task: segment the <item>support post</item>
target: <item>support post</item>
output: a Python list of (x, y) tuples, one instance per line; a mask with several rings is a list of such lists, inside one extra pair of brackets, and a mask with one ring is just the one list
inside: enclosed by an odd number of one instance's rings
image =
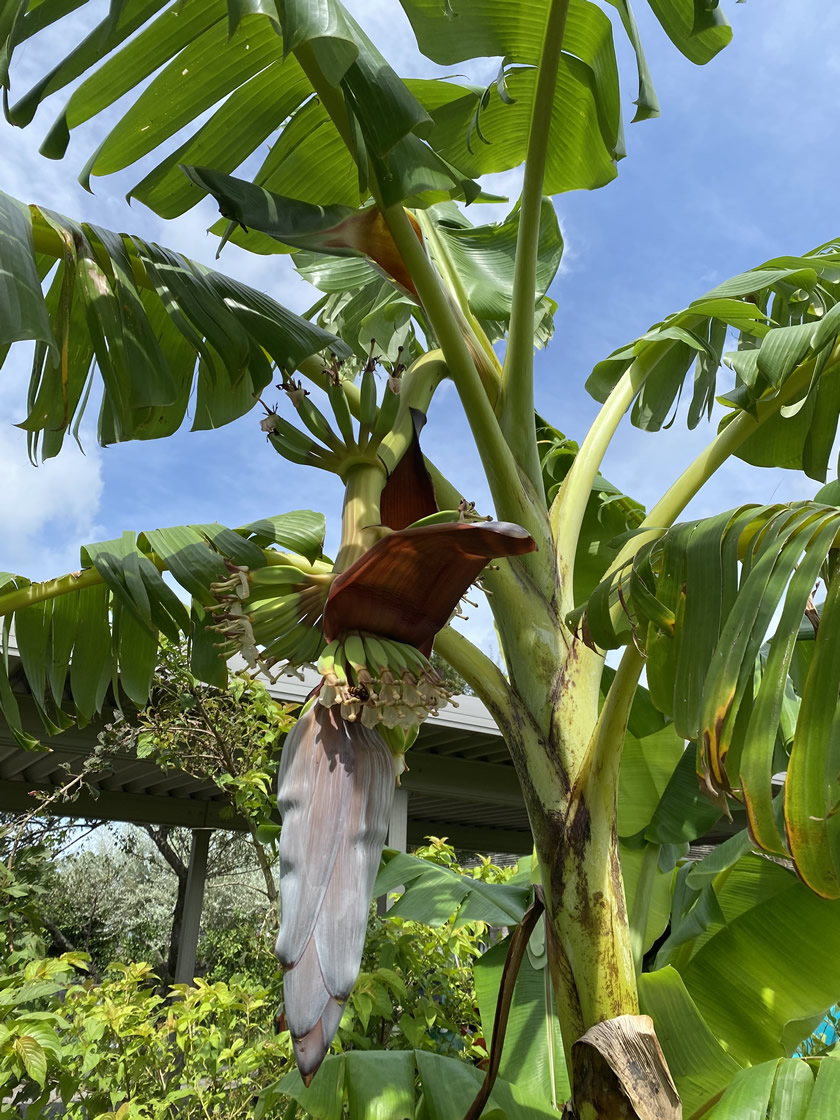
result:
[[(399, 786), (395, 791), (388, 828), (387, 847), (403, 852), (407, 850), (408, 794), (408, 790)], [(390, 908), (391, 903), (387, 894), (377, 898), (377, 913), (382, 917)]]
[(395, 790), (388, 830), (388, 847), (403, 852), (407, 851), (408, 793), (407, 789), (399, 787)]
[(195, 972), (197, 948), (206, 876), (211, 829), (193, 830), (184, 907), (175, 974), (175, 982), (189, 984), (193, 982)]

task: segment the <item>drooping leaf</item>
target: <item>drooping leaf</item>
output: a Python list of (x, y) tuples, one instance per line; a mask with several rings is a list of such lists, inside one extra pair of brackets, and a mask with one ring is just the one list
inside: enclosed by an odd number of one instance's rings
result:
[[(283, 1098), (290, 1098), (317, 1120), (340, 1120), (346, 1107), (352, 1120), (406, 1120), (420, 1101), (408, 1096), (408, 1072), (404, 1054), (395, 1051), (371, 1050), (328, 1056), (309, 1088), (305, 1088), (299, 1073), (295, 1070), (261, 1092), (255, 1111), (255, 1120), (263, 1120), (283, 1105)], [(460, 1060), (416, 1049), (410, 1054), (412, 1082), (415, 1076), (424, 1111), (430, 1120), (460, 1120), (473, 1100), (482, 1080), (482, 1072)], [(512, 1120), (546, 1120), (556, 1112), (531, 1099), (516, 1085), (498, 1078), (484, 1115), (508, 1117)], [(371, 1100), (360, 1093), (361, 1086), (383, 1086), (382, 1091)], [(389, 1075), (395, 1075), (393, 1096), (385, 1087), (390, 1086)], [(351, 1060), (354, 1066), (352, 1075), (347, 1068)]]
[(699, 65), (707, 63), (732, 40), (732, 30), (717, 3), (686, 3), (682, 0), (648, 0), (649, 5), (672, 42), (689, 60)]
[[(548, 1108), (569, 1097), (569, 1082), (566, 1070), (559, 1024), (552, 1002), (552, 990), (546, 976), (546, 967), (535, 968), (527, 954), (520, 965), (505, 1033), (499, 1076), (505, 1080), (514, 1082), (535, 1100), (542, 1099)], [(492, 1038), (496, 1006), (508, 944), (507, 939), (483, 954), (475, 964), (476, 998), (479, 1006), (485, 1038)]]
[[(447, 7), (430, 0), (401, 0), (424, 54), (445, 66), (475, 57), (498, 56), (515, 65), (505, 73), (505, 100), (495, 84), (486, 91), (461, 88), (447, 104), (428, 105), (435, 125), (430, 137), (431, 144), (456, 166), (472, 175), (516, 167), (524, 158), (535, 85), (535, 67), (539, 61), (545, 26), (545, 8), (532, 0), (518, 0), (514, 4), (485, 0)], [(609, 18), (589, 0), (573, 0), (567, 18), (550, 130), (546, 193), (603, 185), (615, 176), (614, 161), (624, 156), (616, 61)], [(470, 142), (477, 120), (483, 141)], [(415, 84), (417, 95), (422, 102), (425, 96)]]
[[(823, 481), (840, 416), (840, 397), (831, 357), (840, 324), (835, 308), (840, 296), (840, 258), (833, 243), (803, 257), (774, 259), (715, 288), (596, 365), (586, 385), (592, 395), (602, 401), (633, 363), (642, 386), (632, 409), (632, 422), (645, 430), (656, 430), (672, 422), (690, 371), (695, 370), (694, 389), (687, 415), (691, 427), (711, 413), (722, 361), (735, 371), (735, 387), (722, 398), (734, 408), (721, 421), (724, 428), (744, 410), (753, 415), (783, 393), (786, 402), (740, 445), (734, 454), (756, 465), (801, 469)], [(740, 333), (737, 351), (723, 354), (729, 328)]]
[[(473, 226), (460, 216), (453, 205), (432, 210), (429, 216), (435, 224), (436, 233), (462, 286), (471, 310), (480, 319), (509, 321), (513, 292), (514, 261), (519, 227), (518, 207), (500, 224)], [(534, 305), (545, 295), (559, 267), (563, 251), (563, 241), (553, 204), (547, 197), (542, 204)]]
[[(5, 360), (9, 343), (31, 339), (37, 343), (29, 392), (29, 414), (24, 423), (32, 457), (56, 455), (68, 430), (76, 433), (88, 399), (90, 362), (95, 357), (103, 383), (98, 435), (102, 444), (133, 438), (149, 439), (169, 434), (179, 426), (186, 413), (196, 362), (199, 358), (199, 415), (210, 415), (214, 423), (227, 422), (249, 410), (271, 375), (270, 358), (284, 369), (292, 370), (302, 359), (327, 347), (340, 355), (348, 352), (340, 341), (256, 291), (160, 247), (17, 203), (0, 195), (0, 282), (5, 293), (0, 321), (0, 360)], [(41, 291), (42, 261), (61, 259), (45, 301)]]
[(741, 1067), (723, 1048), (704, 1021), (679, 975), (673, 968), (667, 967), (639, 976), (639, 993), (642, 1010), (654, 1019), (659, 1040), (681, 1097), (686, 1117), (692, 1117), (705, 1104), (726, 1088)]
[(303, 556), (312, 563), (321, 556), (326, 528), (326, 522), (323, 514), (310, 511), (297, 511), (249, 523), (239, 528), (236, 532), (251, 539), (261, 548), (265, 548), (273, 544)]
[[(687, 963), (678, 965), (684, 983), (708, 1026), (738, 1061), (754, 1063), (785, 1055), (783, 1036), (787, 1022), (821, 1015), (833, 1003), (840, 978), (831, 945), (840, 932), (840, 903), (820, 898), (779, 865), (762, 868), (756, 880), (755, 867), (768, 862), (757, 855), (746, 855), (727, 873), (716, 891), (723, 920), (706, 928)], [(805, 973), (800, 967), (801, 953), (807, 954), (811, 965)], [(824, 936), (815, 940), (812, 930), (819, 929)], [(772, 989), (766, 982), (772, 975)], [(760, 894), (753, 888), (758, 881)]]
[[(290, 0), (277, 7), (271, 0), (245, 0), (231, 7), (222, 0), (193, 0), (162, 12), (159, 0), (135, 0), (107, 18), (10, 108), (11, 119), (22, 125), (30, 121), (42, 99), (84, 74), (51, 129), (42, 149), (54, 159), (64, 156), (72, 129), (102, 113), (124, 94), (140, 91), (88, 161), (81, 179), (115, 172), (160, 149), (168, 138), (214, 111), (176, 151), (167, 155), (131, 192), (165, 216), (181, 213), (200, 199), (201, 191), (177, 179), (176, 164), (181, 157), (199, 157), (225, 172), (233, 171), (274, 133), (283, 143), (301, 107), (313, 103), (312, 88), (293, 52), (312, 59), (343, 100), (358, 141), (355, 159), (344, 150), (344, 182), (338, 191), (358, 193), (359, 178), (367, 175), (367, 157), (389, 164), (383, 188), (405, 198), (417, 192), (409, 179), (421, 162), (436, 170), (444, 197), (464, 194), (459, 175), (418, 139), (430, 129), (430, 116), (338, 0), (327, 0), (315, 8)], [(318, 137), (315, 147), (297, 153), (296, 160), (308, 179), (318, 179)], [(326, 193), (313, 199), (318, 202), (334, 202), (335, 181), (342, 178), (333, 160), (330, 177), (319, 179)], [(16, 34), (7, 40), (9, 52), (22, 40)], [(330, 122), (333, 139), (344, 145)], [(426, 182), (419, 189), (430, 190), (437, 184)]]
[[(746, 507), (712, 518), (676, 526), (639, 550), (630, 568), (600, 585), (587, 605), (588, 626), (595, 640), (604, 647), (628, 641), (631, 634), (647, 651), (647, 675), (654, 703), (673, 718), (678, 734), (701, 743), (701, 768), (708, 790), (719, 800), (734, 789), (744, 798), (754, 839), (767, 850), (784, 855), (787, 846), (773, 801), (779, 737), (791, 753), (785, 803), (790, 847), (803, 878), (827, 898), (840, 896), (838, 818), (834, 811), (840, 792), (834, 780), (835, 709), (823, 701), (838, 688), (834, 626), (819, 627), (820, 657), (810, 659), (796, 687), (808, 706), (790, 704), (791, 675), (800, 631), (817, 579), (827, 574), (840, 528), (840, 513), (835, 507), (806, 502), (786, 506)], [(762, 651), (770, 626), (781, 607), (780, 622), (766, 650)], [(826, 610), (838, 593), (832, 580)]]
[(487, 883), (467, 875), (459, 875), (449, 869), (406, 854), (386, 849), (374, 889), (374, 895), (378, 897), (400, 887), (405, 890), (388, 913), (409, 920), (420, 920), (431, 925), (442, 925), (456, 914), (456, 926), (472, 920), (497, 925), (518, 925), (528, 905), (531, 889), (518, 883)]
[[(131, 191), (129, 197), (138, 199), (164, 218), (170, 219), (184, 213), (206, 193), (204, 187), (184, 176), (180, 165), (209, 166), (220, 172), (233, 172), (261, 142), (268, 138), (311, 94), (311, 86), (295, 59), (291, 57), (271, 64), (236, 89), (195, 133), (147, 174)], [(248, 127), (243, 129), (243, 121), (248, 121)]]
[[(219, 635), (207, 630), (215, 621), (203, 606), (219, 606), (210, 584), (227, 580), (242, 567), (244, 573), (276, 565), (282, 556), (266, 547), (275, 543), (295, 550), (282, 558), (294, 573), (301, 564), (300, 585), (306, 586), (307, 556), (315, 560), (323, 545), (324, 517), (306, 510), (258, 521), (234, 531), (216, 523), (154, 530), (138, 535), (128, 531), (116, 540), (88, 544), (82, 551), (82, 571), (38, 587), (27, 605), (29, 583), (20, 577), (0, 574), (0, 613), (4, 616), (7, 645), (10, 623), (14, 622), (15, 650), (46, 731), (54, 735), (75, 720), (82, 726), (102, 710), (109, 686), (113, 685), (117, 703), (120, 689), (138, 707), (146, 703), (162, 635), (171, 641), (191, 638), (193, 671), (206, 682), (223, 686), (226, 674), (226, 658)], [(23, 746), (35, 745), (22, 726), (6, 664), (0, 670), (0, 710)], [(167, 569), (184, 590), (179, 595), (162, 576)], [(192, 612), (183, 600), (183, 592), (194, 596)], [(71, 704), (66, 704), (65, 690), (68, 683)]]

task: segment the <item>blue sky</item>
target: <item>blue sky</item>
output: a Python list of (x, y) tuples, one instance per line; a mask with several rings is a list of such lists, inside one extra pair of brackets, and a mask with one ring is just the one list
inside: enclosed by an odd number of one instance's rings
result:
[[(551, 293), (559, 304), (554, 341), (537, 358), (537, 406), (560, 429), (579, 440), (597, 410), (582, 386), (595, 361), (729, 276), (779, 254), (800, 253), (840, 233), (836, 195), (840, 6), (828, 0), (765, 0), (744, 4), (721, 0), (735, 30), (734, 42), (706, 68), (696, 68), (678, 55), (640, 0), (636, 11), (662, 109), (662, 118), (630, 126), (636, 72), (619, 27), (616, 36), (623, 77), (628, 157), (620, 164), (618, 179), (604, 190), (563, 195), (555, 200), (568, 248)], [(341, 496), (338, 482), (326, 474), (294, 468), (276, 455), (259, 432), (256, 413), (214, 433), (181, 433), (168, 440), (97, 448), (89, 421), (84, 456), (69, 444), (60, 459), (37, 469), (28, 464), (24, 434), (11, 425), (23, 418), (29, 358), (21, 346), (0, 374), (0, 462), (5, 492), (0, 511), (1, 568), (43, 579), (78, 566), (79, 545), (134, 529), (216, 519), (231, 525), (292, 508), (316, 508), (328, 514), (331, 547), (335, 547)], [(115, 114), (76, 129), (65, 161), (52, 163), (37, 155), (38, 143), (64, 101), (60, 93), (22, 133), (0, 120), (0, 188), (24, 200), (159, 241), (212, 265), (216, 240), (204, 234), (216, 211), (209, 201), (173, 222), (163, 222), (139, 204), (127, 207), (123, 194), (143, 176), (144, 164), (94, 183), (94, 197), (77, 186), (74, 178)], [(714, 432), (707, 426), (689, 434), (679, 420), (669, 432), (645, 434), (625, 424), (607, 458), (603, 472), (636, 498), (650, 505)], [(486, 489), (451, 384), (436, 398), (423, 446), (469, 498), (489, 509)], [(747, 501), (811, 497), (817, 484), (791, 472), (761, 471), (735, 461), (695, 501), (690, 512), (705, 515)], [(397, 0), (355, 0), (347, 4), (401, 74), (437, 73), (418, 53)], [(220, 266), (299, 311), (315, 298), (284, 259), (259, 260), (228, 247)], [(62, 39), (23, 51), (11, 80), (18, 95), (56, 58)], [(494, 76), (498, 61), (480, 60), (470, 73), (485, 82)], [(518, 179), (514, 172), (490, 184), (515, 196)], [(486, 646), (490, 632), (482, 611), (473, 635)]]

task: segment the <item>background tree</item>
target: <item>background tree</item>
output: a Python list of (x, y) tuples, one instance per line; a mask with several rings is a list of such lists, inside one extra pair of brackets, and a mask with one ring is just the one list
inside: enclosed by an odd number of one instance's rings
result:
[[(700, 1111), (728, 1084), (739, 1062), (785, 1054), (784, 1028), (833, 1003), (830, 967), (789, 1006), (782, 999), (785, 953), (767, 956), (784, 1025), (762, 1008), (758, 973), (747, 967), (747, 931), (737, 943), (741, 963), (705, 973), (687, 929), (714, 924), (702, 873), (684, 867), (675, 879), (670, 953), (681, 964), (678, 983), (665, 966), (651, 984), (637, 977), (658, 868), (680, 854), (664, 849), (708, 826), (690, 784), (693, 761), (682, 741), (699, 744), (699, 766), (717, 816), (745, 804), (752, 840), (791, 859), (814, 895), (800, 894), (797, 932), (833, 922), (838, 891), (834, 703), (837, 694), (835, 541), (840, 524), (834, 488), (820, 491), (817, 502), (741, 507), (719, 517), (677, 525), (687, 503), (730, 455), (824, 479), (840, 408), (836, 391), (837, 252), (832, 242), (800, 258), (780, 257), (713, 290), (598, 364), (587, 385), (602, 408), (579, 448), (533, 415), (533, 350), (549, 333), (552, 308), (544, 297), (563, 250), (552, 206), (543, 199), (564, 189), (603, 186), (624, 152), (612, 29), (603, 8), (588, 1), (464, 7), (403, 0), (422, 51), (445, 67), (476, 55), (506, 57), (498, 82), (481, 91), (454, 82), (401, 82), (338, 3), (172, 7), (156, 16), (119, 8), (55, 71), (10, 107), (11, 120), (25, 124), (47, 94), (91, 70), (72, 94), (45, 147), (62, 155), (71, 130), (168, 62), (101, 145), (87, 170), (104, 174), (149, 151), (224, 95), (231, 94), (176, 155), (167, 156), (134, 193), (161, 213), (179, 214), (206, 191), (219, 201), (225, 221), (218, 231), (257, 251), (296, 250), (295, 263), (324, 293), (307, 321), (287, 315), (274, 302), (156, 246), (5, 203), (6, 341), (34, 338), (36, 353), (27, 423), (33, 453), (54, 455), (85, 401), (84, 388), (94, 355), (103, 374), (102, 442), (164, 434), (181, 424), (197, 361), (198, 426), (217, 426), (247, 410), (270, 381), (273, 360), (300, 428), (268, 407), (261, 423), (275, 450), (338, 475), (346, 486), (342, 541), (334, 564), (321, 558), (322, 524), (309, 514), (256, 522), (232, 533), (214, 524), (153, 531), (85, 549), (85, 571), (41, 586), (10, 576), (0, 591), (0, 609), (13, 615), (24, 667), (48, 728), (62, 726), (65, 660), (45, 650), (72, 651), (70, 689), (76, 716), (90, 719), (116, 664), (127, 695), (143, 702), (152, 678), (158, 630), (170, 637), (190, 628), (194, 673), (219, 683), (223, 670), (212, 644), (219, 632), (254, 665), (321, 658), (325, 699), (297, 724), (281, 796), (292, 815), (311, 792), (319, 736), (370, 768), (371, 783), (340, 788), (362, 814), (366, 797), (387, 803), (384, 735), (398, 755), (416, 719), (446, 697), (424, 658), (437, 634), (437, 649), (488, 704), (513, 754), (531, 818), (547, 911), (547, 953), (575, 1110), (579, 1116), (678, 1114), (679, 1103), (638, 1000), (653, 1012), (682, 1094)], [(598, 474), (606, 449), (627, 410), (640, 429), (656, 430), (666, 423), (689, 375), (694, 372), (688, 423), (697, 426), (726, 387), (727, 412), (718, 434), (646, 515)], [(418, 413), (426, 412), (443, 377), (452, 377), (503, 523), (485, 526), (417, 449)], [(651, 8), (678, 49), (696, 63), (708, 62), (730, 40), (721, 9), (684, 0), (651, 0)], [(507, 673), (444, 623), (486, 561), (501, 557), (484, 575)], [(503, 224), (473, 227), (452, 202), (480, 198), (476, 176), (526, 161), (520, 204)], [(617, 821), (616, 801), (623, 747), (637, 748), (648, 771), (668, 767), (661, 801), (647, 820)], [(658, 110), (629, 5), (612, 3), (637, 54), (638, 117)], [(313, 943), (311, 909), (287, 906), (289, 978)], [(60, 11), (13, 5), (5, 29), (8, 54)], [(680, 1053), (679, 1038), (715, 1039), (704, 1018), (727, 1044), (709, 1053), (701, 1094)], [(288, 822), (280, 842), (290, 888), (311, 855)], [(276, 128), (280, 135), (253, 183), (228, 175)], [(642, 1045), (657, 1072), (641, 1087), (627, 1076), (630, 1047)], [(321, 1055), (349, 978), (344, 972), (327, 992)], [(324, 858), (324, 887), (360, 917), (367, 899), (351, 898)], [(779, 1067), (737, 1081), (769, 1103)], [(725, 884), (737, 843), (711, 876), (715, 903), (724, 914)], [(190, 616), (158, 574), (166, 566), (194, 599)], [(739, 342), (727, 359), (735, 388), (718, 382), (729, 330)], [(361, 880), (371, 875), (381, 826), (370, 833)], [(321, 960), (346, 962), (328, 935), (316, 943)], [(615, 674), (605, 672), (603, 650), (626, 647)], [(8, 689), (0, 696), (9, 723), (19, 728)], [(632, 894), (627, 851), (641, 853)], [(825, 581), (825, 603), (812, 606), (816, 579)], [(757, 1011), (750, 1031), (738, 1018), (746, 1007)], [(325, 392), (310, 397), (294, 371)], [(376, 357), (389, 374), (377, 393)], [(780, 797), (772, 775), (787, 768)]]

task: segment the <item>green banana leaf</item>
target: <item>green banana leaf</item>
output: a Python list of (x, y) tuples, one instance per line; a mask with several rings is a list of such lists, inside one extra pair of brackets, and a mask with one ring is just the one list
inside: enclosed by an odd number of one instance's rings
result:
[[(399, 1052), (378, 1050), (328, 1056), (309, 1087), (305, 1088), (297, 1071), (291, 1072), (259, 1094), (254, 1114), (255, 1120), (274, 1115), (289, 1099), (317, 1120), (340, 1120), (345, 1114), (354, 1120), (411, 1120), (422, 1099), (422, 1114), (430, 1120), (461, 1120), (484, 1080), (482, 1072), (464, 1062), (425, 1051)], [(511, 1120), (543, 1120), (558, 1113), (530, 1098), (520, 1086), (498, 1078), (483, 1116)]]
[(67, 218), (0, 194), (0, 365), (16, 341), (35, 341), (26, 417), (22, 422), (32, 460), (57, 456), (69, 431), (77, 438), (97, 368), (102, 388), (98, 435), (102, 445), (130, 439), (155, 439), (171, 434), (182, 425), (194, 384), (197, 392), (193, 430), (221, 426), (249, 411), (272, 378), (274, 365), (291, 372), (303, 359), (327, 348), (341, 355), (349, 351), (339, 339), (287, 310), (262, 293), (162, 247)]
[[(201, 199), (202, 187), (179, 178), (177, 163), (200, 164), (230, 174), (269, 139), (275, 143), (254, 180), (263, 187), (307, 202), (356, 206), (366, 198), (369, 168), (376, 174), (387, 204), (410, 198), (423, 205), (452, 196), (470, 201), (478, 193), (471, 176), (515, 167), (523, 161), (545, 21), (544, 7), (536, 0), (477, 0), (454, 9), (435, 0), (403, 0), (423, 53), (442, 63), (489, 55), (505, 59), (497, 80), (483, 89), (457, 85), (442, 98), (439, 80), (402, 82), (338, 0), (326, 0), (315, 6), (300, 0), (186, 0), (175, 7), (160, 0), (137, 0), (116, 6), (79, 41), (71, 31), (69, 52), (59, 60), (45, 57), (39, 33), (61, 27), (61, 19), (85, 2), (64, 6), (20, 0), (0, 27), (0, 76), (8, 90), (15, 52), (24, 47), (46, 63), (42, 77), (6, 107), (7, 118), (19, 127), (30, 124), (42, 102), (80, 78), (43, 141), (42, 152), (53, 159), (65, 156), (73, 129), (106, 112), (122, 97), (133, 92), (135, 97), (88, 160), (80, 180), (116, 172), (161, 149), (176, 132), (194, 127), (175, 152), (166, 153), (130, 192), (164, 217), (178, 216)], [(618, 72), (611, 21), (591, 0), (571, 0), (552, 114), (546, 187), (549, 193), (604, 185), (616, 176), (615, 163), (625, 155)], [(730, 30), (717, 10), (695, 9), (683, 0), (650, 0), (653, 11), (677, 47), (695, 62), (706, 62), (728, 41)], [(611, 0), (635, 53), (639, 84), (637, 120), (657, 114), (658, 106), (629, 0)], [(354, 142), (351, 157), (305, 75), (313, 64), (341, 98)]]
[[(541, 918), (535, 931), (542, 941), (541, 963), (536, 967), (530, 951), (525, 954), (518, 973), (505, 1034), (499, 1076), (525, 1092), (530, 1100), (543, 1102), (547, 1108), (557, 1108), (569, 1095), (570, 1089), (559, 1024), (553, 1002), (553, 995), (545, 964), (544, 941), (544, 925)], [(509, 942), (507, 938), (483, 954), (475, 963), (474, 972), (476, 995), (485, 1039), (489, 1047), (492, 1038), (495, 1014)]]
[(819, 898), (789, 870), (759, 855), (747, 854), (719, 874), (712, 883), (718, 911), (699, 924), (697, 936), (670, 957), (697, 1009), (729, 1055), (741, 1064), (754, 1064), (788, 1055), (801, 1042), (785, 1031), (789, 1022), (818, 1022), (835, 1001), (840, 979), (840, 966), (835, 949), (840, 931), (840, 903)]
[(504, 926), (518, 924), (526, 910), (531, 896), (530, 880), (524, 883), (517, 880), (525, 874), (507, 883), (489, 883), (465, 874), (458, 874), (449, 869), (392, 849), (385, 849), (373, 892), (375, 898), (403, 887), (403, 893), (390, 909), (389, 914), (408, 920), (420, 921), (432, 926), (444, 925), (454, 914), (456, 927), (472, 920)]
[[(754, 416), (759, 406), (784, 392), (788, 398), (780, 411), (760, 426), (734, 452), (750, 464), (802, 470), (824, 482), (840, 415), (840, 380), (835, 376), (833, 352), (840, 325), (840, 254), (834, 241), (804, 256), (777, 258), (721, 284), (596, 365), (586, 385), (596, 400), (603, 401), (625, 371), (635, 362), (650, 370), (630, 413), (633, 425), (652, 432), (673, 423), (689, 374), (694, 370), (692, 395), (686, 415), (689, 427), (696, 427), (704, 416), (709, 419), (719, 386), (722, 363), (735, 372), (735, 386), (720, 399), (732, 409), (721, 420), (722, 431), (744, 411)], [(738, 350), (724, 354), (728, 327), (739, 333)]]
[[(113, 703), (120, 704), (122, 695), (139, 708), (148, 698), (161, 640), (192, 639), (192, 670), (207, 683), (224, 684), (227, 669), (218, 636), (206, 629), (213, 620), (203, 608), (216, 602), (209, 585), (230, 578), (230, 564), (254, 570), (265, 567), (281, 554), (268, 546), (277, 545), (314, 562), (321, 554), (325, 529), (324, 516), (306, 510), (261, 520), (232, 531), (218, 524), (185, 526), (124, 534), (120, 539), (86, 545), (81, 552), (81, 570), (57, 582), (65, 585), (54, 598), (42, 599), (42, 586), (8, 573), (0, 573), (0, 611), (3, 617), (3, 654), (0, 660), (0, 710), (19, 743), (27, 749), (38, 743), (24, 726), (8, 674), (10, 648), (17, 656), (45, 731), (52, 735), (76, 722), (82, 725), (102, 711), (111, 687)], [(163, 578), (162, 571), (167, 569), (193, 603), (191, 609)], [(309, 632), (306, 626), (295, 627), (301, 642)]]
[[(634, 638), (647, 653), (647, 678), (654, 704), (673, 718), (677, 733), (702, 745), (700, 765), (709, 789), (720, 798), (735, 790), (743, 797), (753, 837), (764, 850), (791, 855), (803, 879), (824, 897), (840, 898), (840, 820), (834, 811), (840, 792), (836, 706), (824, 702), (840, 688), (840, 635), (834, 619), (840, 609), (840, 583), (833, 575), (833, 555), (840, 527), (840, 509), (813, 501), (786, 505), (746, 506), (715, 517), (678, 525), (640, 548), (629, 569), (599, 584), (585, 609), (589, 630), (597, 644), (609, 648)], [(810, 642), (799, 634), (818, 580), (829, 580), (816, 638), (810, 623)], [(773, 776), (785, 768), (784, 827), (774, 804)], [(776, 632), (765, 646), (766, 633), (780, 611)], [(810, 647), (806, 661), (794, 658), (800, 645)]]

